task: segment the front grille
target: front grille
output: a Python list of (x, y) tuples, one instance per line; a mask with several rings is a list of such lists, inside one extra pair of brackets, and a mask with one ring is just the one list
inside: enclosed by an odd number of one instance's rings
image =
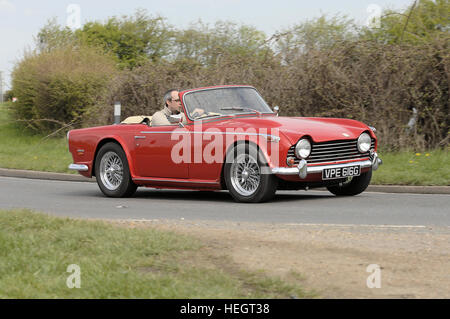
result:
[[(340, 140), (336, 141), (330, 141), (318, 143), (313, 143), (312, 148), (311, 155), (306, 159), (308, 163), (315, 163), (332, 162), (349, 160), (353, 160), (363, 158), (370, 157), (370, 152), (360, 153), (357, 148), (357, 140)], [(300, 160), (295, 156), (295, 144), (289, 149), (287, 157), (295, 157), (295, 163), (298, 164)], [(371, 144), (371, 149), (374, 149), (375, 145), (375, 141), (373, 138)]]

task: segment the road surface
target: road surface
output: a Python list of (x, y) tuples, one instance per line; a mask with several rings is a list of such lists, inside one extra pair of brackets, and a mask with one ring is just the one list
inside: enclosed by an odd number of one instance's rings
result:
[(0, 177), (0, 209), (25, 208), (60, 216), (102, 219), (143, 219), (148, 220), (165, 219), (203, 220), (248, 222), (327, 224), (378, 225), (407, 226), (450, 226), (450, 195), (410, 194), (396, 194), (369, 192), (353, 197), (337, 197), (326, 191), (280, 191), (271, 202), (259, 204), (243, 204), (234, 202), (227, 192), (211, 192), (167, 190), (140, 188), (133, 198), (118, 199), (104, 197), (95, 183), (70, 182)]

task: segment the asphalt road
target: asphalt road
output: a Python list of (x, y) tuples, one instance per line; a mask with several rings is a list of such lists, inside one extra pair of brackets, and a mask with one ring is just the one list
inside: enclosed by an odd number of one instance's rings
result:
[(410, 194), (397, 194), (366, 192), (358, 196), (338, 198), (326, 191), (280, 191), (272, 202), (260, 204), (242, 204), (234, 202), (228, 192), (212, 192), (161, 190), (139, 188), (134, 198), (116, 199), (104, 197), (95, 183), (70, 182), (0, 177), (0, 209), (26, 208), (61, 216), (89, 218), (122, 219), (165, 219), (206, 220), (244, 222), (327, 224), (418, 226), (450, 226), (450, 195)]

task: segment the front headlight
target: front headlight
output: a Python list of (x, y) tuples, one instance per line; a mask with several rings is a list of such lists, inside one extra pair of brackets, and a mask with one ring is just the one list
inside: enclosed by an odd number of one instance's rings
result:
[(311, 151), (311, 144), (308, 139), (301, 139), (297, 144), (295, 148), (295, 155), (299, 158), (304, 159), (308, 157), (310, 155)]
[(359, 137), (358, 140), (357, 145), (359, 152), (364, 153), (368, 152), (371, 146), (371, 139), (370, 135), (366, 133), (362, 133)]

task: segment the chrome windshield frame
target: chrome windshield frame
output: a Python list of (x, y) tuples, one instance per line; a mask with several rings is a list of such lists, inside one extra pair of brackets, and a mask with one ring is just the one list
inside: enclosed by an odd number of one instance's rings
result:
[[(190, 94), (198, 92), (211, 90), (245, 88), (253, 89), (256, 93), (261, 99), (270, 111), (271, 112), (259, 112), (262, 114), (275, 114), (271, 109), (260, 93), (259, 93), (255, 87), (249, 86), (241, 85), (243, 86), (223, 86), (197, 89), (184, 93), (182, 99), (183, 106), (185, 110), (185, 114), (189, 120), (193, 122), (198, 121), (203, 119), (201, 118), (196, 118), (194, 119), (190, 117), (190, 110), (187, 105), (185, 101), (185, 97)], [(230, 114), (217, 115), (217, 117), (210, 117), (204, 119), (206, 120), (213, 119), (217, 119), (223, 117), (232, 117), (238, 115), (258, 115), (258, 113), (245, 111), (245, 112), (232, 113)]]

